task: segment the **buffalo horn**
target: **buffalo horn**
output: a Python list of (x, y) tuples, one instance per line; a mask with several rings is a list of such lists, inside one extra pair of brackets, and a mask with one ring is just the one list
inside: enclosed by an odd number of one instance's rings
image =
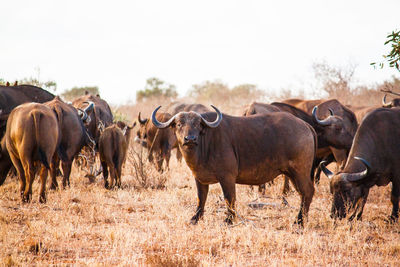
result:
[(84, 122), (88, 117), (87, 113), (83, 110), (79, 108), (78, 109), (78, 114), (81, 118)]
[(392, 106), (392, 102), (386, 103), (386, 95), (387, 97), (386, 93), (382, 99), (382, 103), (383, 107), (391, 107)]
[(138, 116), (138, 120), (140, 124), (145, 124), (146, 123), (148, 119), (146, 119), (142, 120), (141, 117), (141, 112), (139, 112)]
[(151, 118), (152, 122), (156, 127), (161, 129), (169, 127), (171, 123), (175, 120), (175, 115), (169, 120), (166, 122), (160, 122), (156, 119), (156, 115), (157, 111), (162, 107), (160, 106), (159, 105), (152, 113)]
[[(318, 106), (315, 106), (313, 109), (312, 114), (317, 123), (323, 126), (329, 126), (331, 124), (330, 119), (330, 117), (327, 118), (323, 120), (319, 120), (316, 113), (317, 113)], [(329, 111), (332, 112), (334, 111)]]
[(211, 128), (215, 128), (218, 127), (222, 120), (222, 114), (215, 106), (211, 105), (212, 108), (216, 111), (217, 115), (217, 117), (215, 121), (213, 122), (209, 122), (203, 118), (200, 114), (200, 116), (202, 120), (207, 126)]
[(327, 168), (325, 164), (327, 163), (326, 161), (322, 161), (319, 166), (320, 168), (329, 179), (331, 179), (332, 178), (334, 174)]
[(360, 160), (366, 168), (364, 171), (357, 173), (342, 173), (342, 179), (345, 181), (352, 182), (356, 182), (367, 177), (370, 171), (371, 167), (371, 165), (364, 159), (360, 157), (354, 157), (354, 159)]
[(87, 113), (90, 112), (94, 107), (94, 103), (91, 101), (86, 101), (83, 103), (87, 103), (89, 105), (83, 110)]

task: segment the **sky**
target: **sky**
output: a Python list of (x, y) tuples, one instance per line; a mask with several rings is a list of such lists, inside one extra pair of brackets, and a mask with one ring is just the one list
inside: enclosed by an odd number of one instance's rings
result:
[(312, 64), (323, 61), (333, 66), (346, 67), (351, 64), (356, 65), (355, 79), (362, 84), (378, 83), (400, 73), (390, 68), (374, 69), (369, 63), (382, 60), (382, 56), (391, 49), (384, 45), (387, 34), (400, 28), (400, 19), (396, 12), (400, 11), (400, 1), (341, 0), (265, 1), (205, 0), (201, 1), (183, 0), (103, 1), (7, 0), (2, 2), (2, 10), (0, 18), (0, 78), (10, 81), (27, 77), (37, 77), (40, 68), (39, 79), (45, 81), (54, 79), (57, 83), (57, 93), (75, 86), (99, 86), (102, 97), (113, 104), (122, 104), (135, 99), (136, 91), (144, 88), (147, 78), (156, 77), (175, 85), (182, 96), (194, 85), (207, 81), (219, 80), (231, 86), (247, 83), (254, 84), (263, 89), (279, 91), (283, 88), (308, 92), (312, 89), (313, 75)]

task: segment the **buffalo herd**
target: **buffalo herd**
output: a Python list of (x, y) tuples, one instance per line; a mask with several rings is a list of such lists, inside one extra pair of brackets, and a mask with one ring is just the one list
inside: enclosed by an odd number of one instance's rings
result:
[[(198, 205), (190, 223), (196, 224), (203, 215), (210, 184), (220, 183), (227, 206), (226, 223), (231, 224), (235, 218), (236, 184), (261, 186), (281, 175), (285, 177), (284, 195), (288, 191), (289, 181), (300, 195), (301, 201), (295, 222), (301, 225), (307, 216), (314, 193), (314, 184), (319, 182), (321, 171), (330, 179), (330, 190), (333, 196), (331, 217), (338, 218), (360, 219), (371, 187), (375, 185), (382, 186), (392, 183), (391, 201), (394, 209), (388, 219), (392, 222), (397, 221), (399, 214), (400, 176), (400, 127), (400, 98), (388, 102), (385, 94), (381, 106), (365, 107), (346, 106), (335, 99), (319, 100), (288, 99), (281, 102), (265, 103), (253, 102), (240, 112), (241, 116), (234, 116), (223, 113), (216, 107), (209, 108), (201, 104), (171, 103), (163, 112), (159, 112), (161, 106), (157, 107), (147, 119), (140, 113), (132, 126), (120, 121), (115, 122), (109, 105), (98, 95), (86, 94), (69, 103), (34, 85), (0, 86), (0, 129), (1, 137), (0, 160), (0, 186), (14, 168), (19, 178), (21, 199), (24, 203), (32, 200), (32, 185), (35, 175), (39, 174), (41, 184), (39, 199), (42, 203), (46, 201), (46, 182), (49, 171), (51, 179), (50, 189), (58, 189), (57, 176), (62, 172), (62, 187), (69, 187), (72, 163), (79, 157), (89, 158), (99, 156), (105, 188), (121, 187), (121, 174), (133, 128), (137, 125), (135, 141), (148, 150), (148, 158), (160, 173), (168, 169), (172, 150), (176, 150), (177, 161), (181, 162), (182, 158), (193, 173), (197, 189)], [(336, 161), (338, 171), (334, 173), (326, 165)]]

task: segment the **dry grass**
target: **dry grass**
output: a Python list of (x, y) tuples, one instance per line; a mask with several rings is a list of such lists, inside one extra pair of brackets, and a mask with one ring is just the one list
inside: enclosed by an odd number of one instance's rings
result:
[[(240, 216), (233, 228), (224, 224), (225, 206), (220, 185), (211, 185), (204, 217), (196, 226), (188, 224), (197, 204), (195, 182), (184, 161), (180, 164), (172, 157), (169, 171), (161, 175), (145, 160), (138, 147), (134, 143), (136, 153), (130, 149), (122, 180), (122, 190), (105, 190), (103, 179), (99, 177), (93, 184), (75, 166), (71, 178), (71, 188), (64, 190), (48, 191), (48, 204), (38, 204), (38, 178), (34, 184), (32, 204), (21, 204), (16, 180), (9, 177), (0, 190), (0, 266), (27, 265), (91, 265), (108, 266), (112, 265), (195, 266), (229, 266), (269, 266), (306, 265), (310, 266), (343, 265), (400, 266), (400, 224), (388, 225), (385, 221), (387, 215), (391, 212), (390, 187), (372, 188), (365, 210), (362, 222), (339, 221), (335, 224), (329, 216), (331, 201), (327, 180), (324, 176), (316, 189), (308, 220), (303, 231), (292, 224), (298, 212), (299, 196), (296, 192), (291, 192), (287, 198), (289, 206), (281, 206), (281, 195), (282, 179), (278, 178), (273, 185), (267, 186), (266, 197), (261, 197), (256, 190), (252, 191), (248, 186), (237, 185), (237, 210)], [(148, 116), (157, 102), (139, 106), (125, 106), (118, 109), (131, 120), (135, 119), (140, 109)], [(251, 209), (248, 204), (254, 201), (272, 203), (263, 209)]]
[[(180, 164), (173, 158), (164, 189), (142, 188), (127, 166), (122, 180), (123, 188), (119, 190), (104, 190), (102, 178), (91, 184), (76, 168), (71, 177), (71, 189), (48, 192), (48, 204), (38, 204), (38, 183), (35, 182), (33, 203), (21, 205), (16, 181), (9, 178), (0, 189), (0, 257), (1, 265), (46, 265), (50, 264), (65, 265), (69, 264), (86, 265), (152, 265), (175, 266), (220, 265), (252, 266), (269, 265), (398, 265), (400, 261), (400, 224), (388, 225), (384, 220), (386, 215), (390, 213), (389, 187), (373, 188), (365, 209), (364, 221), (351, 224), (342, 220), (335, 225), (329, 217), (330, 195), (326, 178), (322, 178), (322, 184), (318, 186), (304, 230), (300, 230), (292, 225), (297, 212), (300, 197), (294, 191), (287, 197), (290, 207), (280, 206), (281, 179), (277, 179), (273, 186), (267, 187), (267, 197), (261, 199), (256, 190), (252, 191), (249, 187), (238, 185), (238, 211), (241, 217), (232, 228), (224, 224), (225, 206), (219, 185), (211, 186), (204, 217), (195, 227), (188, 223), (196, 208), (196, 189), (191, 173), (184, 163)], [(274, 204), (263, 209), (251, 209), (247, 204), (257, 199)], [(145, 168), (152, 168), (145, 162)]]

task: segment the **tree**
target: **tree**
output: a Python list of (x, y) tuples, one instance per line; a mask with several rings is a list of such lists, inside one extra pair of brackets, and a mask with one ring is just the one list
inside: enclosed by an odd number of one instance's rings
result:
[(63, 93), (60, 95), (67, 101), (71, 101), (79, 97), (88, 93), (94, 95), (100, 94), (99, 93), (99, 88), (96, 86), (87, 86), (85, 87), (74, 87), (71, 89), (67, 90)]
[(147, 78), (145, 88), (136, 92), (136, 98), (137, 102), (142, 102), (152, 98), (159, 97), (165, 98), (174, 99), (178, 96), (175, 85), (171, 84), (169, 84), (155, 77), (153, 77), (148, 79)]
[[(390, 67), (395, 67), (399, 72), (400, 70), (400, 30), (395, 30), (397, 31), (392, 31), (392, 33), (387, 36), (387, 39), (384, 45), (391, 45), (391, 50), (387, 55), (383, 55), (384, 58), (388, 63)], [(379, 65), (382, 69), (385, 63), (380, 61)], [(374, 62), (370, 65), (376, 66), (377, 62)]]

